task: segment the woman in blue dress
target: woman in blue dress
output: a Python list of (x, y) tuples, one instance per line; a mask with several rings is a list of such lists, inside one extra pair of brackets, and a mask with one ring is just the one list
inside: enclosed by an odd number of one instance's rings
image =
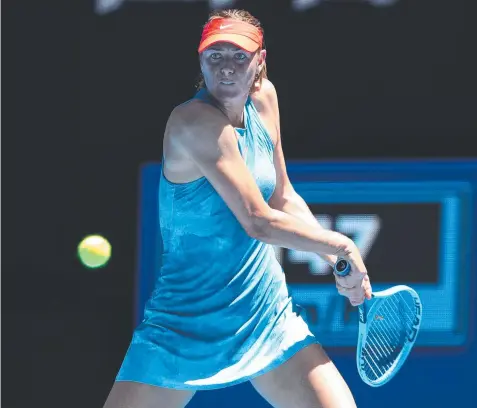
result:
[(195, 97), (174, 109), (165, 128), (163, 165), (159, 190), (159, 217), (164, 249), (156, 283), (145, 308), (144, 319), (134, 332), (132, 340), (104, 408), (177, 408), (186, 406), (196, 391), (225, 387), (247, 381), (274, 407), (310, 408), (314, 407), (353, 408), (355, 403), (348, 387), (302, 318), (294, 312), (282, 269), (274, 254), (273, 245), (317, 253), (332, 265), (339, 256), (348, 259), (352, 266), (352, 273), (344, 278), (336, 277), (338, 291), (356, 305), (371, 297), (371, 288), (364, 264), (356, 245), (344, 235), (322, 228), (303, 201), (294, 190), (287, 176), (281, 143), (277, 94), (272, 84), (266, 77), (266, 51), (263, 46), (263, 32), (258, 21), (246, 11), (226, 10), (212, 14), (203, 31), (199, 51), (203, 83)]

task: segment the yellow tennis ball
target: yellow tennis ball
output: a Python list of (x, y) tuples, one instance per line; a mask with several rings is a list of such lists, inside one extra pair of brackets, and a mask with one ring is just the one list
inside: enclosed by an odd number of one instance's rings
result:
[(106, 265), (109, 260), (111, 256), (111, 246), (109, 242), (103, 237), (99, 235), (91, 235), (84, 238), (80, 243), (78, 247), (78, 255), (81, 261), (86, 267), (91, 268), (98, 268)]

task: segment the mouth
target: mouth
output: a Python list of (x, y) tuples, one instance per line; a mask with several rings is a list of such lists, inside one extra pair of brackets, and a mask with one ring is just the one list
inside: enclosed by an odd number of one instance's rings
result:
[(236, 83), (232, 81), (220, 81), (220, 84), (225, 85), (233, 85)]

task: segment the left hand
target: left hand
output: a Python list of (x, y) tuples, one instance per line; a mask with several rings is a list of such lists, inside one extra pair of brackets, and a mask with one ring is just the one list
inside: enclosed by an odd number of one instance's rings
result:
[(365, 299), (371, 299), (372, 290), (368, 274), (365, 274), (360, 284), (358, 284), (352, 288), (348, 288), (341, 285), (339, 281), (342, 278), (335, 276), (336, 282), (336, 286), (340, 294), (348, 298), (352, 306), (357, 306), (363, 303)]
[(341, 277), (335, 274), (336, 286), (340, 295), (347, 297), (353, 306), (357, 306), (363, 303), (365, 299), (371, 299), (372, 291), (369, 276), (358, 249), (354, 246), (351, 246), (347, 253), (346, 257), (351, 265), (351, 271), (348, 276)]

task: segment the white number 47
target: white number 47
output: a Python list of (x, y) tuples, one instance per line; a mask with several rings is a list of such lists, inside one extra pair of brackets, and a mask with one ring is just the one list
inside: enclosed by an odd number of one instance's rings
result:
[[(374, 214), (358, 214), (354, 215), (340, 215), (335, 218), (335, 230), (351, 237), (360, 251), (361, 255), (365, 259), (376, 239), (379, 233), (381, 226), (380, 218)], [(314, 275), (323, 275), (329, 273), (328, 265), (315, 253), (292, 250), (287, 250), (288, 261), (292, 263), (308, 264), (310, 273)], [(323, 228), (328, 229), (332, 229), (333, 218), (328, 215), (314, 215)], [(282, 264), (283, 249), (275, 246), (277, 258)]]

